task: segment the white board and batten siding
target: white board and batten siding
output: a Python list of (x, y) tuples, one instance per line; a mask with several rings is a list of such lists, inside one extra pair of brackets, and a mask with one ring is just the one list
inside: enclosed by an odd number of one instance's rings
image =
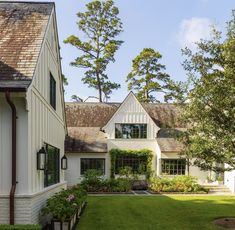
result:
[[(39, 214), (41, 209), (45, 204), (48, 197), (63, 188), (66, 188), (67, 184), (64, 179), (64, 172), (60, 170), (60, 183), (44, 188), (44, 172), (37, 170), (36, 163), (36, 157), (39, 150), (45, 143), (49, 144), (60, 149), (60, 159), (64, 154), (64, 142), (66, 133), (63, 92), (61, 76), (60, 61), (57, 42), (57, 33), (54, 10), (50, 17), (42, 47), (40, 53), (32, 82), (26, 94), (11, 94), (17, 110), (17, 182), (18, 180), (15, 198), (16, 210), (16, 215), (15, 224), (33, 224), (39, 222)], [(0, 223), (9, 223), (9, 194), (11, 186), (11, 110), (4, 97), (4, 94), (0, 94), (0, 171), (1, 175), (0, 180)], [(56, 112), (50, 104), (49, 91), (50, 93), (50, 72), (56, 81)]]
[[(43, 190), (44, 182), (43, 172), (38, 171), (36, 168), (36, 152), (43, 146), (44, 142), (60, 149), (60, 157), (64, 156), (64, 143), (66, 132), (64, 112), (63, 90), (62, 85), (60, 65), (58, 49), (56, 47), (57, 38), (54, 34), (56, 29), (55, 24), (54, 12), (50, 19), (45, 38), (41, 51), (35, 73), (32, 83), (27, 94), (28, 109), (29, 113), (28, 124), (29, 141), (28, 146), (29, 151), (28, 164), (30, 173), (29, 176), (29, 186), (32, 193)], [(50, 104), (50, 73), (51, 73), (56, 82), (56, 111)], [(61, 170), (60, 177), (62, 183), (64, 180), (64, 172)]]
[(115, 124), (118, 123), (140, 124), (147, 124), (147, 139), (155, 140), (156, 136), (157, 133), (159, 129), (148, 114), (141, 105), (136, 98), (133, 93), (130, 93), (113, 116), (104, 128), (104, 129), (108, 136), (108, 139), (115, 139)]

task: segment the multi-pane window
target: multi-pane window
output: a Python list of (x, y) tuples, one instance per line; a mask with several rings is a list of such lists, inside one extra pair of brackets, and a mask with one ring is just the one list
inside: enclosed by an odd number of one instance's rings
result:
[(186, 160), (184, 159), (162, 159), (162, 172), (163, 174), (174, 175), (185, 175), (186, 164)]
[(81, 158), (81, 175), (83, 175), (87, 170), (92, 169), (98, 170), (98, 171), (102, 173), (103, 176), (105, 173), (105, 159), (103, 158)]
[(126, 167), (130, 167), (134, 173), (135, 172), (146, 171), (147, 160), (146, 157), (132, 156), (128, 156), (122, 155), (124, 156), (119, 156), (116, 158), (115, 167), (115, 174), (119, 174), (120, 170)]
[(50, 104), (56, 111), (56, 82), (54, 78), (50, 72)]
[(59, 149), (47, 144), (46, 147), (47, 155), (46, 168), (44, 176), (44, 186), (46, 187), (54, 184), (59, 183), (60, 179), (60, 151)]
[(115, 124), (115, 138), (130, 139), (141, 139), (147, 138), (147, 124)]

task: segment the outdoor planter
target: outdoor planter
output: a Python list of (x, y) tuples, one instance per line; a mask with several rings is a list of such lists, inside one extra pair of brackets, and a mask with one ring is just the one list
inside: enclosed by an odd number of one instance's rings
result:
[(62, 222), (62, 221), (54, 219), (52, 221), (53, 230), (72, 230), (74, 226), (76, 223), (76, 216), (78, 215), (74, 214), (70, 219), (66, 219), (66, 220)]

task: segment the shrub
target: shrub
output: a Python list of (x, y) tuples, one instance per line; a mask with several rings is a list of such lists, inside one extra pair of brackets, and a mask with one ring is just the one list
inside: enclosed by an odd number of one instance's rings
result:
[(12, 230), (40, 230), (43, 228), (39, 225), (0, 225), (0, 230), (9, 230), (7, 229)]
[(131, 191), (132, 183), (132, 181), (128, 178), (109, 179), (105, 179), (99, 175), (101, 174), (96, 170), (87, 170), (87, 172), (85, 173), (83, 181), (81, 183), (81, 187), (85, 189), (88, 192), (127, 192)]
[(83, 188), (79, 187), (74, 187), (74, 188), (66, 190), (62, 190), (61, 192), (55, 194), (47, 200), (47, 202), (46, 206), (42, 210), (43, 215), (49, 214), (51, 213), (52, 214), (54, 219), (57, 219), (63, 222), (65, 220), (69, 218), (75, 214), (77, 210), (85, 200), (87, 195), (86, 191)]
[(158, 192), (185, 192), (183, 193), (192, 192), (208, 192), (208, 190), (202, 186), (198, 184), (197, 185), (196, 177), (181, 175), (183, 176), (177, 176), (172, 179), (165, 177), (162, 178), (158, 177), (152, 177), (149, 181), (149, 188), (151, 191)]

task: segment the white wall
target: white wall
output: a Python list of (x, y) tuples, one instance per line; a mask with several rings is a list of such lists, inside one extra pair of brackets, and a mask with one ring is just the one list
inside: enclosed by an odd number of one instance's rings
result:
[[(29, 112), (28, 121), (28, 131), (29, 135), (28, 150), (28, 162), (29, 172), (28, 176), (29, 184), (29, 194), (32, 193), (38, 192), (44, 189), (44, 171), (38, 171), (36, 167), (36, 154), (43, 145), (45, 143), (49, 144), (60, 149), (60, 159), (64, 154), (64, 143), (66, 132), (64, 117), (64, 106), (60, 67), (58, 51), (55, 46), (56, 42), (54, 18), (54, 15), (50, 19), (46, 34), (39, 58), (32, 84), (31, 85), (27, 93), (27, 108)], [(56, 110), (53, 109), (49, 102), (50, 100), (49, 96), (50, 90), (50, 72), (52, 73), (56, 83)], [(61, 169), (60, 177), (62, 183), (64, 180), (64, 173)]]
[[(6, 101), (3, 92), (0, 95), (0, 194), (9, 194), (11, 186), (11, 167), (12, 163), (11, 161), (12, 151), (12, 124), (11, 126), (12, 118), (12, 112), (10, 107)], [(27, 161), (27, 147), (28, 143), (27, 120), (28, 114), (25, 108), (25, 99), (21, 97), (14, 97), (21, 95), (12, 94), (12, 100), (16, 107), (18, 120), (17, 118), (17, 147), (17, 164), (16, 168), (18, 185), (17, 186), (16, 193), (27, 193), (29, 184), (28, 177), (28, 169), (25, 164)]]
[[(66, 183), (62, 183), (49, 187), (44, 191), (43, 192), (29, 195), (16, 195), (15, 198), (15, 223), (18, 224), (36, 224), (40, 222), (40, 212), (41, 208), (45, 205), (47, 199), (56, 192), (59, 192), (62, 188), (66, 189)], [(8, 224), (9, 222), (9, 197), (5, 195), (0, 195), (0, 223), (3, 224)]]
[[(32, 83), (27, 91), (26, 95), (18, 94), (13, 94), (13, 100), (16, 105), (17, 113), (17, 179), (18, 183), (16, 189), (16, 223), (37, 223), (40, 209), (45, 202), (48, 196), (58, 191), (63, 187), (66, 187), (66, 183), (64, 183), (64, 171), (60, 171), (60, 183), (44, 188), (44, 171), (37, 171), (36, 162), (36, 157), (37, 153), (44, 143), (52, 145), (60, 149), (60, 157), (64, 156), (64, 143), (66, 131), (64, 115), (64, 105), (60, 64), (60, 59), (58, 51), (54, 12), (51, 16), (38, 61)], [(0, 92), (0, 223), (8, 223), (9, 205), (8, 205), (11, 181), (11, 111), (5, 100), (4, 95)], [(49, 105), (49, 73), (52, 73), (56, 81), (56, 92), (57, 98), (56, 107), (56, 111)]]
[(110, 161), (108, 153), (67, 153), (66, 155), (68, 159), (68, 168), (66, 171), (66, 173), (65, 178), (68, 184), (68, 186), (72, 186), (77, 184), (81, 182), (82, 178), (81, 173), (80, 175), (81, 170), (80, 165), (81, 167), (80, 159), (83, 158), (105, 158), (105, 178), (109, 178), (110, 174)]
[[(232, 192), (233, 193), (235, 193), (235, 170), (231, 170), (233, 171), (228, 171), (224, 172), (224, 185), (228, 187)], [(228, 167), (228, 165), (225, 166)]]

